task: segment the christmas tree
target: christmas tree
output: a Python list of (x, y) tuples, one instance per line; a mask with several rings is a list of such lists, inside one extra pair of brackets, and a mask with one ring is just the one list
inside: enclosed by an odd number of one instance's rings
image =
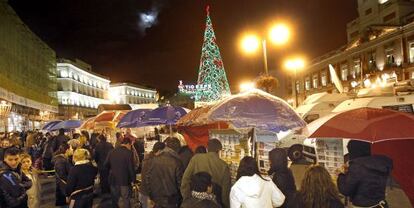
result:
[(199, 89), (197, 89), (195, 98), (196, 102), (211, 102), (216, 101), (222, 98), (222, 97), (230, 95), (230, 90), (225, 71), (222, 59), (220, 53), (219, 48), (216, 42), (216, 39), (209, 13), (209, 8), (207, 5), (207, 17), (205, 30), (204, 35), (204, 40), (203, 44), (199, 69), (198, 82)]

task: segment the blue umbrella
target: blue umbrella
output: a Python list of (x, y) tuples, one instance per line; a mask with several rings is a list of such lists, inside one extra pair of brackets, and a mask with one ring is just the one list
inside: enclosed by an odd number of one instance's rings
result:
[(133, 110), (124, 115), (122, 118), (118, 123), (116, 127), (119, 128), (131, 128), (140, 127), (144, 124), (146, 112), (147, 113), (151, 111), (150, 109), (135, 109), (137, 110)]
[(149, 126), (152, 125), (172, 125), (176, 123), (179, 119), (187, 113), (185, 109), (181, 107), (171, 106), (166, 106), (164, 107), (160, 107), (151, 111), (146, 114), (145, 123), (145, 125)]
[(65, 120), (67, 121), (62, 121), (59, 123), (50, 128), (51, 131), (62, 129), (74, 129), (80, 127), (82, 125), (82, 121), (78, 120)]
[(305, 127), (306, 123), (301, 118), (293, 109), (292, 107), (283, 100), (260, 90), (252, 90), (247, 92), (232, 96), (222, 101), (212, 108), (210, 111), (209, 119), (212, 121), (225, 121), (230, 123), (237, 128), (256, 128), (270, 131), (278, 133), (278, 132)]
[(54, 121), (50, 121), (44, 124), (42, 128), (42, 130), (44, 130), (49, 131), (50, 129), (51, 128), (57, 124), (63, 121), (59, 120), (52, 120)]

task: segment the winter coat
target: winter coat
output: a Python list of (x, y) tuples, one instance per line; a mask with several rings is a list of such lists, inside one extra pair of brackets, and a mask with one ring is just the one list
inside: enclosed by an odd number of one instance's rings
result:
[(193, 156), (193, 152), (191, 150), (188, 146), (185, 146), (181, 147), (181, 148), (179, 152), (179, 156), (182, 163), (184, 167), (184, 171), (186, 169), (190, 161)]
[(62, 154), (58, 154), (60, 155), (56, 155), (53, 159), (52, 162), (54, 165), (55, 172), (56, 178), (56, 183), (58, 190), (59, 188), (62, 194), (65, 195), (67, 180), (71, 167), (72, 169), (72, 164), (70, 163), (68, 158)]
[(51, 159), (53, 158), (54, 150), (54, 138), (49, 138), (49, 140), (48, 138), (44, 144), (42, 157), (47, 159)]
[(33, 173), (26, 173), (26, 175), (32, 182), (32, 187), (26, 192), (28, 196), (28, 207), (31, 208), (36, 208), (40, 207), (40, 184), (39, 179), (37, 174)]
[(147, 187), (149, 196), (156, 204), (161, 205), (168, 204), (172, 205), (175, 204), (179, 204), (181, 201), (180, 187), (183, 174), (183, 166), (177, 153), (170, 148), (166, 147), (161, 153), (161, 154), (153, 158), (147, 176)]
[[(297, 194), (292, 195), (290, 200), (288, 202), (286, 206), (288, 208), (301, 208), (305, 207), (303, 203), (303, 200), (300, 193), (295, 193)], [(330, 203), (330, 207), (328, 208), (344, 208), (344, 204), (340, 201), (336, 199), (332, 199), (328, 202)], [(314, 208), (320, 208), (318, 207), (311, 207)]]
[(104, 141), (106, 142), (100, 142), (96, 145), (95, 150), (94, 157), (96, 164), (97, 162), (98, 168), (100, 170), (104, 169), (104, 165), (107, 158), (110, 152), (114, 149), (111, 143)]
[(21, 172), (20, 167), (15, 170), (11, 169), (6, 163), (0, 161), (0, 191), (3, 199), (0, 201), (1, 207), (15, 208), (20, 207), (27, 207), (27, 203), (28, 197), (26, 192), (32, 185), (31, 180), (25, 175)]
[(61, 144), (66, 143), (70, 140), (70, 138), (63, 134), (60, 134), (54, 138), (53, 147), (53, 152), (56, 152), (60, 146)]
[(130, 186), (131, 183), (135, 181), (136, 177), (134, 169), (133, 159), (133, 155), (132, 151), (128, 149), (124, 146), (119, 146), (110, 152), (105, 163), (105, 167), (110, 171), (109, 177), (109, 181), (111, 185), (118, 186)]
[(290, 196), (292, 196), (296, 191), (296, 187), (294, 177), (291, 170), (288, 167), (287, 155), (285, 150), (280, 148), (276, 148), (269, 152), (269, 161), (270, 159), (272, 165), (269, 171), (268, 170), (268, 174), (272, 176), (272, 180), (285, 196), (285, 201), (282, 207), (287, 207), (285, 206), (289, 200)]
[(191, 198), (191, 191), (190, 184), (192, 175), (199, 172), (205, 172), (209, 173), (212, 177), (212, 182), (218, 186), (221, 193), (214, 192), (218, 196), (217, 201), (225, 207), (228, 208), (229, 206), (229, 197), (231, 185), (231, 178), (229, 166), (228, 167), (227, 163), (220, 159), (217, 153), (213, 152), (209, 152), (204, 154), (195, 154), (192, 158), (187, 168), (184, 173), (181, 186), (181, 193), (184, 199)]
[[(66, 197), (70, 197), (71, 199), (78, 200), (82, 198), (84, 196), (91, 195), (93, 194), (93, 190), (94, 180), (97, 174), (97, 168), (93, 166), (91, 162), (87, 160), (83, 161), (80, 161), (76, 163), (74, 167), (70, 170), (68, 177), (68, 180), (66, 188)], [(86, 189), (84, 190), (72, 195), (70, 195), (76, 191), (81, 190), (83, 190), (82, 189)]]
[(284, 203), (285, 197), (275, 184), (273, 183), (269, 177), (264, 177), (264, 180), (256, 174), (252, 176), (243, 176), (235, 183), (231, 189), (230, 196), (230, 208), (241, 208), (239, 207), (247, 208), (259, 208), (276, 207), (280, 207)]
[(148, 196), (148, 187), (147, 189), (148, 184), (147, 180), (149, 172), (149, 170), (151, 166), (153, 159), (156, 156), (152, 153), (154, 152), (150, 152), (149, 154), (145, 155), (145, 157), (142, 163), (141, 180), (140, 192), (145, 195)]
[(374, 155), (372, 156), (362, 157), (351, 160), (346, 174), (339, 174), (337, 181), (338, 189), (342, 194), (351, 198), (352, 203), (357, 206), (369, 207), (378, 204), (381, 200), (385, 200), (385, 192), (387, 180), (393, 168), (393, 163), (391, 159), (385, 156), (379, 155)]

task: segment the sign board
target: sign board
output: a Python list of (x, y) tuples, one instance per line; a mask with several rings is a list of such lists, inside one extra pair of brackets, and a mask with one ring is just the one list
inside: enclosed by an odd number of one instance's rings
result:
[(316, 155), (317, 161), (320, 165), (325, 167), (331, 175), (332, 176), (336, 177), (336, 171), (342, 167), (344, 163), (344, 156), (343, 143), (342, 139), (338, 139), (331, 138), (327, 139), (316, 139)]
[(387, 106), (383, 106), (384, 109), (388, 109), (397, 111), (409, 113), (414, 114), (413, 106), (412, 104), (408, 104), (406, 105), (399, 105)]

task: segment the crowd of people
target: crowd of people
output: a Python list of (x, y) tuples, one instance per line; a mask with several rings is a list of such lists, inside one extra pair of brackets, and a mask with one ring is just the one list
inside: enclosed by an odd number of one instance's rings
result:
[[(257, 162), (253, 157), (245, 156), (240, 162), (235, 179), (232, 180), (229, 165), (219, 157), (223, 148), (219, 139), (210, 139), (207, 145), (197, 147), (194, 151), (187, 146), (184, 139), (176, 130), (164, 139), (158, 138), (150, 151), (146, 152), (144, 139), (136, 138), (129, 129), (124, 133), (118, 132), (113, 143), (109, 142), (105, 133), (89, 133), (85, 131), (72, 134), (72, 138), (68, 137), (61, 128), (58, 134), (31, 132), (8, 135), (1, 139), (0, 152), (0, 208), (29, 208), (41, 207), (39, 175), (55, 176), (56, 180), (56, 196), (55, 205), (59, 207), (92, 207), (93, 201), (97, 194), (111, 199), (111, 207), (129, 208), (135, 206), (132, 194), (133, 184), (139, 184), (139, 202), (142, 207), (169, 208), (213, 208), (217, 207), (230, 208), (282, 207), (295, 208), (336, 208), (345, 207), (345, 197), (349, 198), (350, 203), (354, 207), (364, 207), (383, 208), (388, 207), (385, 197), (385, 190), (392, 167), (392, 161), (385, 156), (371, 155), (370, 144), (351, 140), (348, 145), (349, 160), (338, 173), (337, 182), (333, 181), (332, 177), (323, 166), (311, 165), (305, 171), (300, 187), (296, 187), (295, 178), (289, 165), (286, 149), (276, 148), (269, 152), (270, 168), (266, 174), (260, 171)], [(100, 184), (98, 190), (94, 189), (96, 184)]]

